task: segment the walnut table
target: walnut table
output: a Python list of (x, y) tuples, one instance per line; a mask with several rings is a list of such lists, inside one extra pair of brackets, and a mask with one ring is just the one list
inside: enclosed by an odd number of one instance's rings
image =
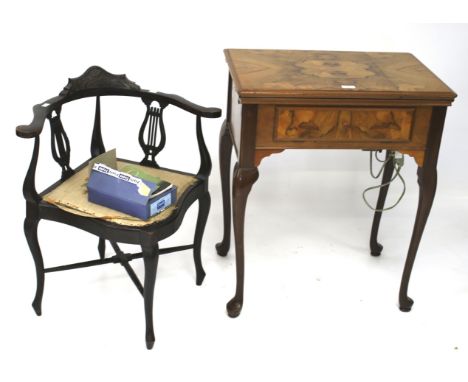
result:
[[(233, 146), (238, 157), (233, 176), (233, 218), (235, 242), (237, 283), (235, 297), (227, 303), (228, 316), (235, 317), (240, 314), (243, 303), (244, 275), (244, 221), (247, 198), (253, 184), (258, 178), (258, 167), (263, 157), (289, 149), (346, 149), (387, 150), (387, 155), (395, 150), (407, 154), (414, 158), (418, 166), (417, 174), (420, 191), (419, 203), (400, 288), (399, 301), (401, 311), (410, 311), (413, 302), (407, 295), (409, 279), (417, 251), (435, 194), (437, 178), (436, 166), (447, 107), (457, 95), (412, 55), (407, 53), (384, 53), (227, 49), (225, 53), (229, 68), (227, 116), (220, 135), (220, 160), (224, 214), (224, 238), (216, 247), (219, 255), (226, 256), (230, 245), (230, 206), (229, 185), (231, 152)], [(371, 235), (371, 254), (378, 256), (383, 248), (376, 240), (381, 213), (375, 212)], [(383, 208), (388, 187), (382, 187), (376, 207)], [(387, 164), (383, 177), (384, 182), (392, 176), (393, 166)]]

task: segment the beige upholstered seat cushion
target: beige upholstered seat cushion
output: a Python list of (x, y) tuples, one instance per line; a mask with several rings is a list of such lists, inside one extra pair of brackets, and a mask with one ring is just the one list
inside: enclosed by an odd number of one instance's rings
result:
[[(126, 214), (88, 201), (87, 184), (89, 173), (87, 166), (42, 197), (43, 200), (71, 213), (87, 217), (103, 219), (118, 224), (130, 226), (143, 226), (162, 221), (172, 214), (177, 205), (169, 208), (147, 220), (143, 220)], [(145, 172), (174, 184), (177, 188), (177, 202), (186, 190), (197, 182), (197, 178), (193, 176), (139, 165), (134, 166), (139, 167)], [(128, 163), (119, 160), (117, 166), (119, 170)]]

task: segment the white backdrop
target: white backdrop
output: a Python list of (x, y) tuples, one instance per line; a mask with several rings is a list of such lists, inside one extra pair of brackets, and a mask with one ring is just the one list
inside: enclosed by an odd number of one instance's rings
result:
[[(3, 263), (0, 269), (0, 294), (3, 306), (0, 321), (0, 379), (11, 382), (39, 375), (39, 381), (147, 378), (167, 380), (243, 380), (251, 377), (266, 380), (341, 380), (348, 378), (391, 380), (414, 376), (428, 380), (466, 380), (468, 297), (468, 177), (465, 166), (468, 100), (468, 25), (398, 24), (392, 20), (408, 21), (421, 10), (414, 4), (397, 3), (409, 12), (399, 12), (394, 1), (392, 9), (375, 9), (373, 3), (363, 5), (330, 3), (324, 10), (297, 2), (197, 2), (175, 3), (143, 2), (19, 2), (0, 6), (1, 58), (1, 163), (9, 178), (3, 182)], [(408, 194), (397, 209), (384, 215), (380, 236), (386, 249), (379, 260), (368, 256), (367, 244), (372, 215), (359, 198), (361, 190), (373, 183), (368, 175), (368, 154), (356, 151), (289, 151), (263, 160), (248, 206), (246, 233), (247, 262), (246, 303), (242, 316), (232, 321), (225, 313), (225, 304), (234, 292), (233, 249), (225, 260), (216, 256), (213, 245), (221, 238), (222, 222), (217, 142), (221, 120), (204, 120), (204, 133), (214, 164), (211, 180), (212, 208), (202, 249), (207, 277), (203, 287), (195, 287), (190, 253), (176, 254), (162, 258), (156, 285), (155, 311), (156, 345), (151, 353), (144, 349), (143, 307), (121, 268), (112, 266), (47, 275), (42, 318), (36, 318), (30, 306), (35, 290), (34, 266), (21, 230), (25, 210), (20, 188), (31, 156), (32, 141), (15, 137), (14, 126), (31, 122), (33, 105), (59, 93), (69, 77), (79, 76), (88, 66), (99, 65), (113, 73), (124, 73), (144, 88), (178, 94), (201, 105), (221, 107), (225, 115), (227, 72), (223, 48), (265, 48), (412, 52), (459, 95), (448, 111), (439, 162), (439, 189), (410, 285), (410, 293), (416, 304), (411, 314), (400, 313), (395, 304), (399, 282), (417, 204), (416, 165), (408, 158), (403, 172), (408, 184)], [(144, 111), (139, 102), (104, 99), (102, 104), (104, 140), (107, 148), (117, 147), (120, 156), (137, 159), (141, 156), (136, 136)], [(83, 232), (46, 222), (39, 229), (46, 266), (95, 258), (97, 241)], [(187, 170), (196, 170), (198, 163), (193, 117), (167, 112), (168, 147), (161, 157), (162, 164)], [(72, 165), (87, 159), (94, 112), (93, 101), (85, 100), (64, 109), (64, 124), (72, 143)], [(58, 177), (60, 168), (50, 159), (50, 134), (46, 125), (38, 171), (39, 190)], [(170, 243), (184, 243), (192, 237), (196, 207), (189, 212), (186, 223)], [(447, 20), (443, 8), (433, 11), (432, 20)], [(362, 23), (371, 14), (379, 16), (374, 24)], [(398, 185), (390, 191), (389, 199), (398, 197)], [(336, 18), (321, 16), (337, 11)]]

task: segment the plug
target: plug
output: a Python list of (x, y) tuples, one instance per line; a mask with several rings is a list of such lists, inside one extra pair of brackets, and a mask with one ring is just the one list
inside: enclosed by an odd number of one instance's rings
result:
[(400, 152), (395, 152), (393, 160), (395, 168), (396, 167), (403, 167), (404, 163), (404, 154), (398, 153)]

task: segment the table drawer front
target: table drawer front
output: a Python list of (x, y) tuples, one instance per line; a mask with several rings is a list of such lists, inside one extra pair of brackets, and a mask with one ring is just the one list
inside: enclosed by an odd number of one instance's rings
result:
[(297, 107), (277, 107), (275, 111), (275, 122), (273, 140), (277, 142), (300, 141), (323, 141), (374, 142), (372, 141), (405, 142), (410, 141), (414, 114), (414, 108), (388, 108), (384, 109), (358, 108)]

